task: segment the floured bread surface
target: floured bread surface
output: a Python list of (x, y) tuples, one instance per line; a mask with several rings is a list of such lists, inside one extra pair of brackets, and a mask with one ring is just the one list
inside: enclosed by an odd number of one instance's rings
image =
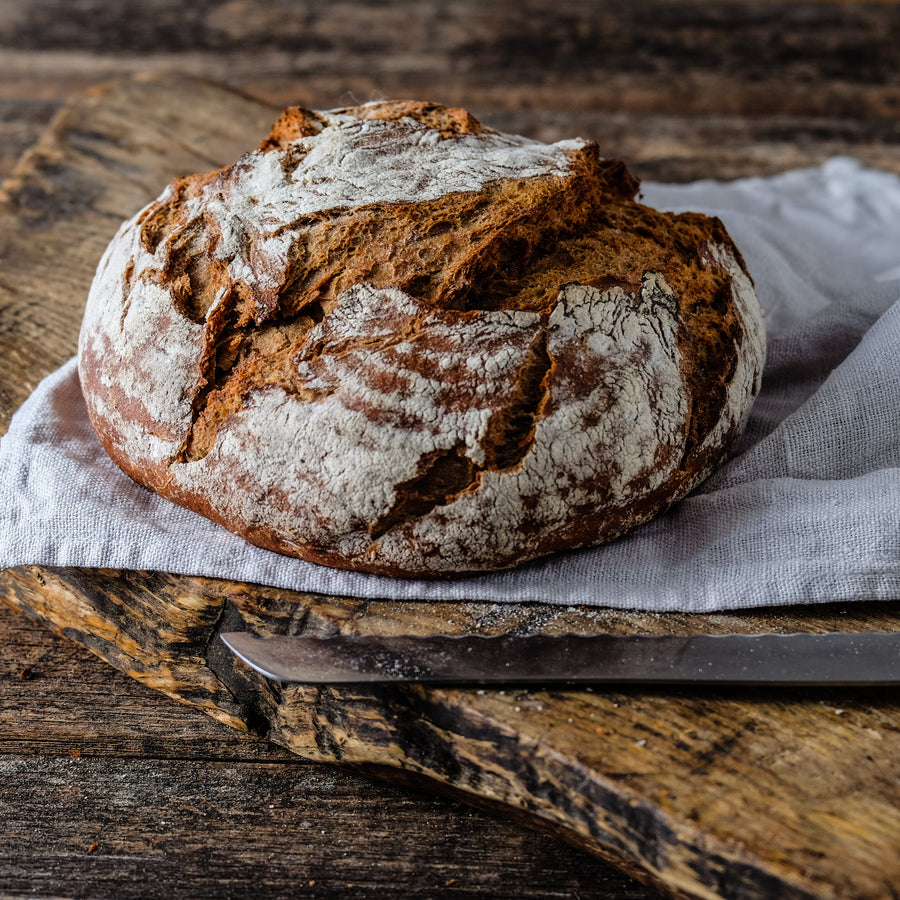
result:
[(80, 342), (80, 375), (93, 426), (113, 460), (137, 482), (264, 547), (327, 565), (398, 576), (449, 576), (504, 568), (548, 553), (609, 541), (635, 528), (683, 497), (719, 464), (741, 431), (759, 386), (765, 351), (762, 315), (742, 259), (719, 221), (696, 214), (662, 214), (635, 202), (638, 183), (617, 160), (602, 159), (595, 144), (575, 139), (550, 145), (490, 131), (465, 112), (422, 103), (380, 103), (324, 112), (288, 108), (258, 151), (219, 171), (177, 180), (154, 202), (121, 228), (102, 259), (88, 301)]

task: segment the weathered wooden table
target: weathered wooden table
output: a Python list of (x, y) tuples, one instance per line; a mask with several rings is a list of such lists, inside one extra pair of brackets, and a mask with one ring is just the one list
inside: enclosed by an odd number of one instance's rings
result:
[[(407, 895), (656, 897), (659, 890), (686, 896), (881, 897), (900, 892), (900, 868), (889, 852), (900, 831), (900, 704), (886, 692), (835, 692), (806, 696), (621, 692), (544, 694), (413, 690), (399, 693), (268, 691), (206, 651), (222, 614), (271, 628), (434, 630), (440, 627), (659, 630), (761, 630), (899, 627), (900, 603), (693, 619), (538, 609), (438, 608), (286, 595), (228, 583), (160, 574), (22, 568), (0, 573), (0, 598), (76, 639), (71, 642), (1, 606), (0, 809), (0, 895), (9, 896), (331, 895), (366, 891)], [(0, 176), (6, 178), (0, 212), (0, 433), (37, 380), (73, 354), (84, 289), (123, 204), (151, 198), (175, 174), (224, 162), (256, 142), (272, 109), (289, 102), (328, 107), (377, 97), (420, 97), (466, 106), (493, 126), (551, 140), (580, 133), (626, 159), (640, 177), (663, 180), (767, 174), (843, 154), (900, 173), (900, 6), (891, 3), (707, 2), (420, 4), (200, 2), (181, 9), (162, 0), (112, 8), (90, 1), (7, 0), (0, 5)], [(403, 725), (382, 745), (371, 736), (389, 711)], [(160, 694), (161, 689), (245, 729), (242, 733)], [(583, 824), (563, 800), (590, 797)], [(562, 779), (556, 795), (534, 778), (551, 770)], [(514, 823), (516, 818), (586, 849), (577, 849)], [(578, 765), (586, 766), (580, 790), (571, 790)], [(241, 702), (242, 685), (263, 705)], [(162, 616), (175, 624), (161, 637)]]

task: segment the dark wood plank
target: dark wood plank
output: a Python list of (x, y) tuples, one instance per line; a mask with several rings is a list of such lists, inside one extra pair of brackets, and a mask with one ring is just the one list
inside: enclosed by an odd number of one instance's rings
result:
[(0, 643), (11, 650), (0, 657), (0, 755), (93, 756), (273, 762), (296, 761), (296, 756), (264, 739), (223, 726), (197, 711), (176, 703), (114, 669), (73, 641), (52, 637), (47, 629), (0, 604)]
[(72, 0), (63, 15), (51, 0), (11, 0), (0, 29), (0, 46), (8, 47), (7, 65), (14, 79), (27, 61), (30, 79), (58, 82), (68, 74), (94, 82), (115, 67), (120, 74), (142, 65), (159, 70), (177, 61), (185, 70), (239, 84), (274, 98), (287, 80), (307, 82), (307, 96), (352, 94), (363, 101), (375, 93), (441, 88), (441, 100), (463, 102), (475, 96), (501, 108), (533, 108), (769, 116), (776, 108), (786, 114), (855, 118), (896, 116), (900, 51), (894, 38), (900, 28), (900, 8), (890, 3), (760, 2), (756, 0), (636, 0), (630, 3), (569, 1), (518, 3), (508, 0), (486, 4), (473, 0), (447, 4), (434, 0), (412, 4), (333, 0), (329, 4), (206, 0), (185, 7), (161, 0), (134, 7), (111, 7), (100, 0)]
[[(621, 878), (585, 854), (524, 829), (500, 828), (489, 815), (447, 800), (371, 784), (361, 790), (362, 780), (332, 767), (262, 764), (251, 766), (221, 762), (155, 761), (151, 767), (143, 760), (1, 756), (0, 775), (7, 786), (0, 798), (0, 869), (5, 897), (169, 898), (174, 896), (227, 897), (437, 896), (562, 898), (582, 895), (647, 900), (659, 895)], [(366, 842), (345, 838), (359, 829), (367, 832)]]
[(65, 101), (78, 88), (141, 71), (162, 74), (177, 71), (222, 81), (278, 106), (293, 103), (328, 107), (383, 97), (416, 97), (465, 106), (499, 127), (549, 140), (580, 134), (598, 141), (606, 154), (626, 158), (639, 176), (667, 180), (766, 174), (844, 153), (890, 171), (900, 171), (900, 5), (889, 2), (815, 2), (811, 0), (642, 0), (626, 4), (610, 2), (480, 2), (364, 3), (346, 0), (326, 4), (248, 1), (192, 3), (190, 12), (166, 0), (152, 0), (133, 9), (84, 0), (70, 3), (63, 17), (51, 0), (9, 0), (0, 31), (4, 76), (0, 81), (0, 98)]
[(495, 818), (468, 805), (364, 778), (345, 768), (309, 763), (264, 739), (237, 732), (140, 685), (75, 644), (0, 605), (0, 641), (17, 652), (0, 657), (0, 774), (6, 787), (0, 796), (0, 870), (4, 896), (71, 896), (75, 884), (79, 895), (97, 898), (168, 897), (187, 891), (191, 896), (244, 896), (264, 884), (266, 896), (335, 895), (349, 888), (419, 897), (449, 892), (472, 896), (563, 897), (581, 893), (644, 900), (658, 896), (595, 858), (529, 830), (508, 823), (499, 828)]
[(124, 672), (223, 721), (265, 736), (307, 759), (362, 767), (379, 777), (445, 789), (571, 842), (684, 896), (769, 897), (879, 897), (900, 875), (895, 836), (900, 830), (900, 699), (885, 690), (677, 691), (665, 690), (539, 691), (281, 686), (268, 683), (235, 661), (215, 640), (220, 630), (251, 629), (261, 634), (357, 632), (392, 633), (637, 630), (648, 632), (895, 629), (899, 604), (833, 606), (804, 611), (770, 610), (753, 615), (663, 616), (602, 610), (483, 604), (425, 604), (365, 602), (159, 574), (25, 568), (3, 573), (4, 599), (85, 645)]
[(36, 101), (17, 99), (0, 100), (0, 180), (8, 176), (23, 153), (36, 142), (59, 107), (59, 102)]

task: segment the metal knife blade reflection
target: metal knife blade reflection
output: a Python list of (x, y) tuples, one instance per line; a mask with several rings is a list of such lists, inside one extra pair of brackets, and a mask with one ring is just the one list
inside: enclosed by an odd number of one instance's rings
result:
[(247, 633), (234, 632), (221, 635), (224, 642), (239, 658), (270, 679), (288, 682), (338, 684), (342, 683), (549, 684), (655, 683), (660, 684), (870, 685), (900, 683), (900, 632), (686, 635), (598, 635), (398, 636), (353, 635), (256, 637)]

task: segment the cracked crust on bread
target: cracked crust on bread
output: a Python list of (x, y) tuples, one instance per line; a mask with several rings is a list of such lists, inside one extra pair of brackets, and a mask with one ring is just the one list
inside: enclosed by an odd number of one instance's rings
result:
[(549, 553), (610, 541), (645, 522), (685, 495), (720, 463), (741, 431), (760, 382), (765, 350), (762, 315), (744, 262), (720, 221), (697, 214), (662, 214), (635, 201), (639, 185), (620, 161), (602, 158), (595, 144), (575, 139), (550, 145), (490, 131), (464, 110), (397, 101), (331, 111), (286, 110), (258, 150), (222, 170), (175, 180), (159, 198), (122, 226), (101, 262), (88, 301), (80, 342), (80, 372), (91, 421), (110, 457), (137, 482), (267, 548), (322, 564), (396, 576), (446, 577), (505, 568)]

